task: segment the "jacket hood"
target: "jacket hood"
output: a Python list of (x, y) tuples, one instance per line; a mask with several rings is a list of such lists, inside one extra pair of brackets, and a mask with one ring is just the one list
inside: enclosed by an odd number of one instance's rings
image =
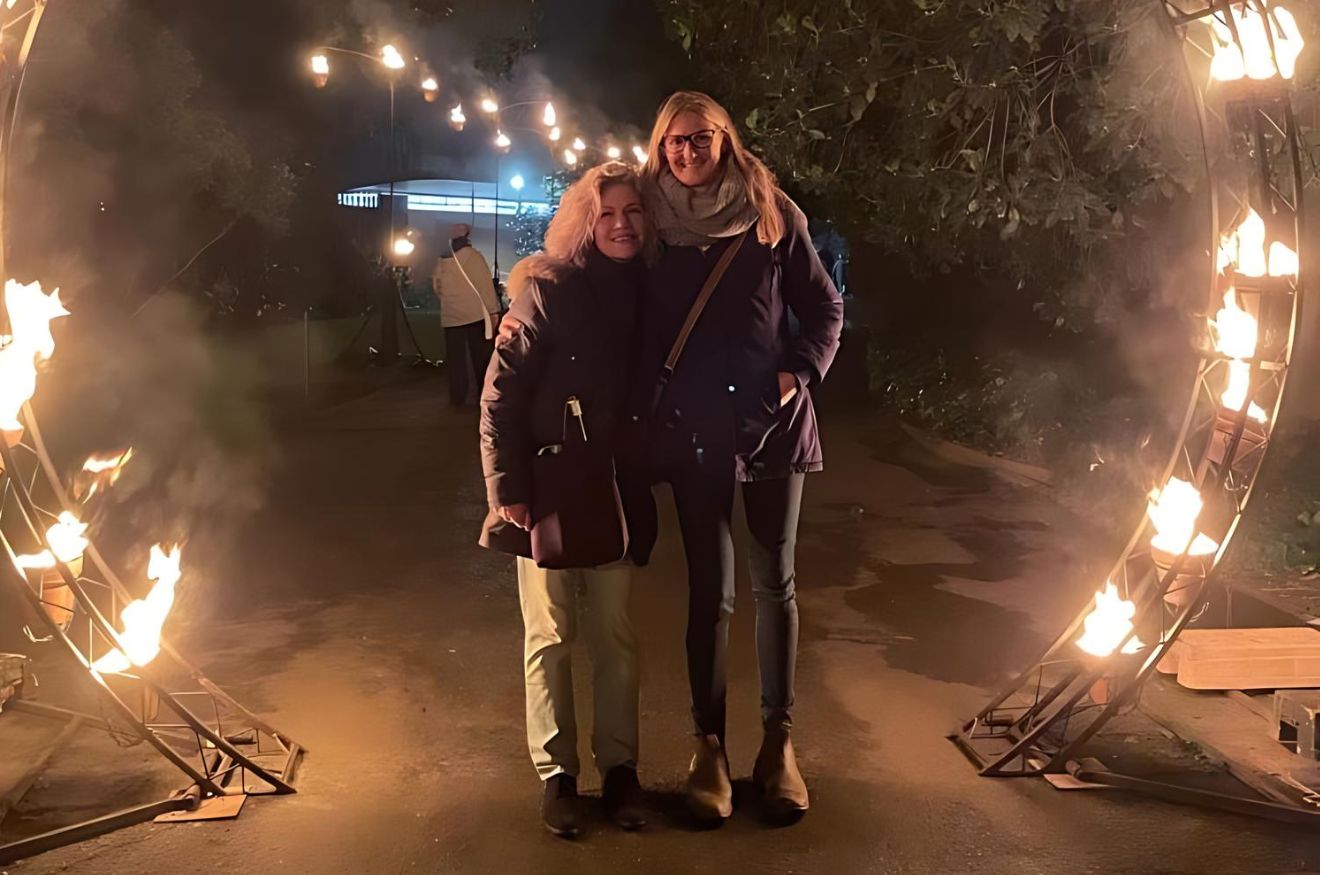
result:
[(521, 259), (511, 270), (507, 284), (507, 292), (511, 300), (516, 300), (528, 286), (537, 281), (561, 282), (578, 268), (572, 263), (543, 254), (536, 254)]

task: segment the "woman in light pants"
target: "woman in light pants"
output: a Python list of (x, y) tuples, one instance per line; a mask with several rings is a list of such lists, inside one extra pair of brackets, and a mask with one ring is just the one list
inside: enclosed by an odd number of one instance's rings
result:
[[(481, 543), (516, 555), (519, 591), (525, 630), (526, 719), (530, 756), (544, 784), (542, 814), (546, 826), (557, 835), (574, 836), (579, 828), (576, 782), (579, 773), (571, 659), (571, 646), (581, 628), (593, 663), (594, 716), (591, 744), (596, 765), (604, 777), (604, 801), (614, 822), (630, 830), (645, 824), (638, 778), (638, 672), (636, 640), (628, 614), (629, 567), (621, 561), (599, 567), (548, 571), (531, 559), (532, 468), (538, 457), (549, 452), (570, 476), (567, 492), (581, 491), (583, 465), (602, 463), (608, 485), (629, 379), (639, 292), (645, 269), (641, 256), (648, 235), (634, 170), (614, 162), (592, 169), (566, 192), (546, 234), (545, 255), (523, 259), (509, 280), (514, 303), (500, 327), (481, 399), (481, 448), (490, 509)], [(611, 523), (618, 532), (618, 509), (609, 502), (599, 525), (584, 522), (576, 532), (563, 531), (565, 541), (584, 527), (591, 536)], [(568, 515), (560, 515), (562, 527), (571, 526)], [(536, 485), (554, 495), (542, 479)]]
[(592, 569), (552, 570), (539, 568), (531, 558), (517, 557), (519, 593), (525, 630), (525, 681), (528, 742), (533, 762), (543, 782), (560, 775), (579, 775), (578, 742), (575, 721), (571, 645), (580, 632), (588, 647), (592, 665), (593, 719), (591, 747), (598, 770), (607, 777), (615, 767), (635, 771), (638, 751), (638, 665), (635, 636), (628, 612), (631, 568), (623, 563)]

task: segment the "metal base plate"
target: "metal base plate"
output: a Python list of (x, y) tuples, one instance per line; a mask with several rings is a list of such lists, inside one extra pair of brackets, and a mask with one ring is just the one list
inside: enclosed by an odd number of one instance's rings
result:
[(197, 810), (168, 812), (153, 819), (155, 823), (176, 823), (234, 819), (238, 817), (244, 804), (248, 797), (244, 794), (211, 797), (202, 801)]

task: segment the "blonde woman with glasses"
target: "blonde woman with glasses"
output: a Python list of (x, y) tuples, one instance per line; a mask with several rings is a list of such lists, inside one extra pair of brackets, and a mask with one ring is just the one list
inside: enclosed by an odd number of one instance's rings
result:
[(822, 469), (822, 451), (811, 397), (836, 357), (843, 320), (843, 303), (812, 246), (805, 216), (780, 189), (771, 171), (745, 147), (728, 112), (708, 95), (686, 91), (673, 94), (661, 107), (652, 132), (646, 166), (647, 196), (665, 249), (650, 275), (642, 310), (643, 344), (642, 380), (657, 478), (672, 485), (688, 565), (689, 597), (686, 643), (696, 748), (688, 779), (687, 804), (698, 818), (719, 822), (732, 812), (731, 775), (725, 746), (728, 631), (734, 602), (734, 566), (731, 522), (735, 492), (741, 491), (749, 529), (763, 734), (752, 775), (771, 819), (794, 819), (807, 810), (809, 799), (790, 738), (799, 619), (795, 585), (795, 545), (805, 474)]

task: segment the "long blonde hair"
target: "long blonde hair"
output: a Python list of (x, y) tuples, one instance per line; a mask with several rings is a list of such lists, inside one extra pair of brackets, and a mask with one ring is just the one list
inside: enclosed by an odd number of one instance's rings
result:
[(728, 111), (713, 98), (704, 93), (693, 91), (678, 91), (668, 97), (659, 109), (649, 142), (648, 156), (642, 172), (649, 180), (658, 180), (669, 164), (661, 142), (675, 117), (689, 111), (701, 116), (723, 135), (728, 164), (742, 176), (750, 199), (760, 216), (757, 233), (758, 240), (767, 246), (776, 246), (785, 235), (786, 227), (783, 209), (785, 197), (772, 171), (755, 155), (746, 148)]
[[(602, 208), (602, 194), (607, 187), (623, 184), (632, 186), (641, 198), (642, 190), (641, 179), (635, 170), (622, 162), (610, 161), (587, 171), (563, 193), (559, 206), (546, 231), (543, 248), (545, 255), (583, 267), (594, 244), (594, 230)], [(644, 209), (643, 254), (650, 260), (659, 245), (649, 211)]]

